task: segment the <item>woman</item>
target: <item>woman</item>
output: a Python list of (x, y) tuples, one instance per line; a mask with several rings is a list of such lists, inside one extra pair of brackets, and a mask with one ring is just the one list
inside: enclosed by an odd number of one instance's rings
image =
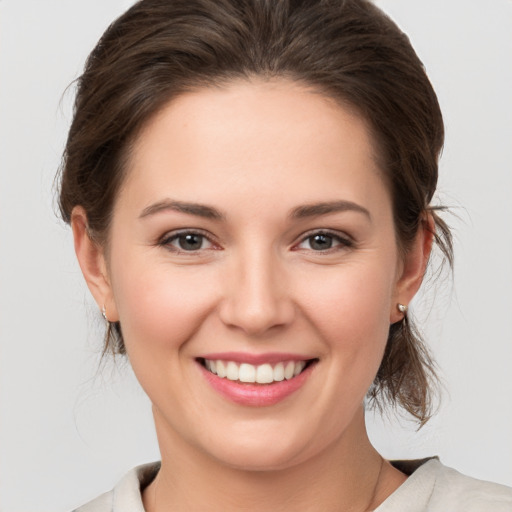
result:
[(451, 260), (450, 232), (430, 204), (437, 183), (437, 161), (443, 142), (443, 122), (435, 94), (407, 38), (373, 5), (363, 0), (311, 2), (231, 1), (140, 1), (109, 28), (90, 57), (79, 84), (74, 118), (66, 148), (60, 200), (63, 218), (72, 225), (77, 256), (88, 285), (107, 323), (107, 348), (127, 355), (138, 379), (152, 403), (162, 462), (131, 471), (115, 490), (78, 510), (380, 510), (511, 510), (512, 492), (507, 488), (466, 478), (435, 460), (389, 463), (369, 443), (364, 422), (364, 401), (401, 406), (423, 425), (431, 414), (431, 386), (435, 379), (432, 361), (408, 318), (408, 305), (420, 286), (434, 241)]

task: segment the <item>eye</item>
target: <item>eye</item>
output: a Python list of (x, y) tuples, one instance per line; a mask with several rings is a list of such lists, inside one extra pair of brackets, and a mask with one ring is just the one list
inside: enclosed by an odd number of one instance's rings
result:
[(304, 249), (317, 252), (328, 251), (332, 249), (336, 250), (338, 248), (340, 249), (350, 247), (353, 245), (352, 241), (339, 235), (328, 232), (316, 232), (303, 239), (297, 247), (300, 249)]
[(184, 232), (183, 231), (178, 233), (167, 235), (161, 240), (160, 245), (164, 246), (176, 252), (194, 252), (214, 248), (213, 244), (204, 234), (190, 231)]

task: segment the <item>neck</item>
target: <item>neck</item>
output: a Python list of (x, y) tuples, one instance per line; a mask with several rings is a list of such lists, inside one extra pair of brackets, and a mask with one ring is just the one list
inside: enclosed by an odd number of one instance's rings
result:
[(157, 432), (162, 455), (162, 466), (156, 478), (142, 493), (146, 512), (160, 512), (164, 510), (203, 510), (228, 512), (243, 510), (248, 512), (268, 509), (275, 511), (336, 511), (343, 510), (361, 512), (373, 509), (404, 480), (396, 481), (392, 485), (389, 480), (390, 472), (395, 472), (379, 455), (368, 440), (364, 423), (364, 415), (361, 408), (361, 413), (344, 433), (343, 437), (317, 455), (302, 462), (280, 469), (254, 471), (230, 467), (174, 438), (173, 433), (157, 428)]

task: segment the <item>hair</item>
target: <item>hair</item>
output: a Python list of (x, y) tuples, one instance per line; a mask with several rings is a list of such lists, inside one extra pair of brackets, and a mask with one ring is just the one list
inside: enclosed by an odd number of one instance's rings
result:
[[(88, 58), (84, 72), (78, 80), (74, 112), (61, 167), (60, 209), (63, 219), (69, 224), (73, 208), (80, 204), (87, 213), (88, 231), (93, 241), (106, 247), (116, 194), (120, 189), (133, 142), (148, 120), (173, 98), (185, 92), (251, 78), (286, 79), (301, 83), (353, 109), (364, 118), (371, 130), (380, 167), (387, 180), (392, 200), (398, 247), (405, 254), (421, 226), (434, 226), (431, 234), (447, 260), (452, 264), (452, 240), (448, 227), (430, 204), (437, 185), (438, 162), (444, 139), (444, 126), (437, 98), (422, 64), (404, 33), (381, 11), (367, 0), (140, 0), (108, 28)], [(432, 411), (433, 386), (437, 381), (434, 362), (410, 319), (406, 315), (403, 320), (391, 325), (383, 360), (368, 395), (371, 401), (380, 407), (384, 404), (400, 405), (422, 424), (428, 420)], [(109, 324), (104, 351), (126, 353), (119, 322)]]

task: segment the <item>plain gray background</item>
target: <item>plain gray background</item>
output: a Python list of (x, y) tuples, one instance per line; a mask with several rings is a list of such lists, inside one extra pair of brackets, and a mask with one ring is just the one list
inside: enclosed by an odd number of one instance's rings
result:
[[(100, 315), (87, 292), (74, 259), (70, 230), (55, 217), (52, 186), (71, 115), (72, 88), (60, 101), (65, 88), (80, 72), (85, 58), (109, 22), (130, 6), (131, 0), (0, 0), (0, 430), (0, 510), (7, 512), (65, 511), (110, 488), (125, 471), (137, 464), (159, 458), (148, 403), (125, 363), (97, 372), (103, 330)], [(425, 65), (438, 94), (446, 120), (447, 138), (441, 166), (440, 199), (460, 216), (446, 218), (455, 229), (456, 257), (454, 284), (448, 278), (417, 301), (413, 310), (421, 319), (440, 367), (446, 390), (439, 414), (418, 433), (410, 423), (369, 417), (371, 438), (387, 458), (416, 458), (438, 453), (446, 464), (477, 477), (512, 485), (512, 59), (512, 4), (511, 0), (376, 0), (409, 35)]]

